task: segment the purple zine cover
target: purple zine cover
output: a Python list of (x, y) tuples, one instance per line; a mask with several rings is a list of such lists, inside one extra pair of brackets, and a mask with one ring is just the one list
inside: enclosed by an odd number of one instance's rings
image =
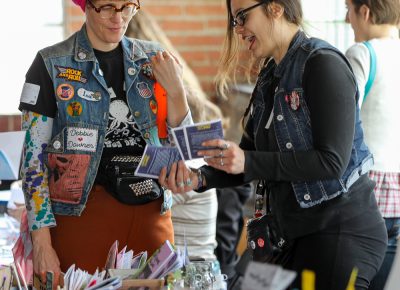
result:
[(174, 137), (175, 141), (181, 155), (182, 159), (186, 160), (190, 160), (190, 156), (189, 155), (187, 146), (185, 138), (184, 128), (180, 127), (178, 128), (176, 128), (172, 129), (172, 133)]
[(160, 172), (163, 167), (167, 167), (168, 173), (173, 163), (182, 160), (179, 151), (176, 147), (162, 147), (147, 145), (141, 159), (140, 163), (135, 172), (135, 176), (140, 176), (158, 179)]
[(199, 123), (185, 127), (185, 133), (186, 143), (188, 147), (188, 152), (191, 159), (202, 158), (197, 155), (198, 151), (206, 149), (211, 149), (213, 148), (202, 147), (201, 143), (208, 140), (217, 139), (222, 139), (224, 138), (223, 134), (223, 130), (221, 120), (214, 120), (211, 121)]
[(157, 275), (161, 274), (172, 258), (173, 259), (176, 255), (175, 250), (171, 244), (167, 239), (166, 241), (149, 259), (142, 272), (139, 276), (139, 279), (151, 279), (162, 278)]

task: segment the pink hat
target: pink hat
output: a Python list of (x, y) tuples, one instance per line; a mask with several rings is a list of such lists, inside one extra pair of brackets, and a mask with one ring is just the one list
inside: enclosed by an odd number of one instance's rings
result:
[(80, 6), (83, 11), (85, 11), (86, 1), (87, 0), (72, 0), (75, 4)]

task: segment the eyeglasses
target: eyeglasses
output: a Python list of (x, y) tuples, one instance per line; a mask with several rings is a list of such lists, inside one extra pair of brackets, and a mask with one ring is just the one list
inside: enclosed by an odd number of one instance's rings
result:
[(140, 8), (140, 4), (139, 0), (137, 0), (137, 3), (130, 2), (125, 4), (120, 8), (119, 9), (114, 6), (109, 4), (98, 7), (95, 6), (91, 0), (87, 0), (87, 3), (98, 13), (99, 13), (100, 17), (104, 19), (108, 19), (114, 16), (117, 12), (121, 12), (122, 17), (127, 18), (133, 16), (137, 13)]
[(237, 13), (235, 17), (233, 17), (231, 24), (233, 28), (237, 27), (238, 26), (243, 26), (245, 23), (247, 15), (251, 10), (257, 7), (267, 3), (269, 1), (263, 1), (254, 5), (242, 10)]

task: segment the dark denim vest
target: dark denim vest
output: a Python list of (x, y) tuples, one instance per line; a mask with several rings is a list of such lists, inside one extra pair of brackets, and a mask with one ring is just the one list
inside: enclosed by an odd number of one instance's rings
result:
[[(310, 114), (302, 86), (302, 80), (305, 65), (310, 56), (320, 49), (328, 49), (336, 52), (347, 64), (351, 68), (349, 63), (343, 54), (334, 47), (322, 40), (308, 37), (302, 32), (298, 32), (295, 37), (287, 53), (275, 70), (274, 76), (279, 79), (279, 84), (275, 91), (272, 122), (280, 152), (302, 151), (313, 150)], [(373, 163), (373, 157), (363, 140), (363, 132), (359, 115), (359, 109), (356, 105), (356, 116), (355, 131), (350, 160), (342, 177), (338, 179), (307, 181), (295, 181), (291, 182), (297, 201), (302, 208), (308, 208), (335, 197), (348, 190), (353, 183), (370, 169)], [(252, 105), (252, 118), (260, 121), (265, 109), (264, 102), (261, 96), (256, 95)], [(260, 122), (255, 122), (254, 136), (258, 136), (256, 131), (264, 129)], [(354, 97), (358, 100), (358, 92)], [(293, 92), (294, 98), (289, 100)]]
[[(57, 103), (57, 115), (53, 122), (52, 138), (45, 150), (44, 158), (49, 170), (49, 186), (53, 212), (57, 214), (70, 215), (80, 215), (85, 207), (89, 193), (94, 183), (102, 153), (109, 116), (110, 93), (89, 40), (84, 25), (81, 30), (73, 35), (65, 41), (40, 51), (47, 69), (54, 85), (54, 92)], [(157, 43), (123, 37), (121, 42), (123, 53), (125, 86), (128, 106), (137, 125), (147, 143), (159, 146), (167, 141), (158, 138), (158, 130), (156, 122), (156, 101), (153, 88), (154, 80), (149, 77), (150, 63), (150, 57), (162, 49)], [(62, 173), (56, 171), (58, 181), (55, 181), (56, 162), (64, 160), (73, 167), (73, 172), (70, 172), (68, 177), (60, 177)], [(67, 190), (68, 194), (60, 194), (62, 188)], [(164, 205), (166, 209), (170, 206)]]

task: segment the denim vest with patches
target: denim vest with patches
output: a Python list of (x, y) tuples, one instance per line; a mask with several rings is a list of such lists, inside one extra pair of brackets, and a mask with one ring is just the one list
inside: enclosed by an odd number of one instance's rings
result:
[[(109, 116), (110, 96), (113, 92), (109, 91), (98, 62), (88, 38), (85, 25), (82, 29), (64, 41), (40, 51), (46, 67), (54, 85), (54, 94), (57, 104), (57, 114), (53, 121), (52, 138), (45, 150), (44, 159), (49, 170), (49, 186), (53, 212), (57, 214), (70, 215), (80, 215), (84, 209), (90, 191), (94, 183), (102, 153)], [(156, 121), (157, 105), (154, 93), (154, 81), (151, 75), (150, 57), (162, 48), (156, 43), (123, 37), (122, 42), (125, 89), (129, 108), (142, 136), (148, 144), (159, 146), (167, 141), (159, 139)]]
[[(351, 68), (345, 56), (335, 48), (323, 40), (312, 38), (307, 38), (303, 32), (298, 32), (291, 46), (282, 61), (276, 68), (274, 74), (279, 80), (279, 85), (275, 90), (272, 122), (280, 152), (305, 151), (313, 149), (313, 145), (310, 114), (302, 85), (302, 81), (305, 64), (311, 55), (320, 49), (326, 49), (334, 51), (343, 58), (347, 65)], [(331, 179), (312, 181), (297, 181), (291, 182), (297, 201), (302, 208), (308, 208), (333, 198), (349, 190), (350, 186), (362, 175), (368, 172), (373, 163), (373, 157), (363, 140), (363, 131), (361, 125), (359, 109), (356, 105), (356, 114), (355, 131), (350, 160), (342, 177), (338, 179)], [(252, 106), (252, 118), (260, 121), (265, 109), (263, 98), (255, 96)], [(264, 128), (259, 122), (254, 129), (254, 136), (257, 136), (257, 131)], [(356, 97), (358, 101), (358, 88)]]

